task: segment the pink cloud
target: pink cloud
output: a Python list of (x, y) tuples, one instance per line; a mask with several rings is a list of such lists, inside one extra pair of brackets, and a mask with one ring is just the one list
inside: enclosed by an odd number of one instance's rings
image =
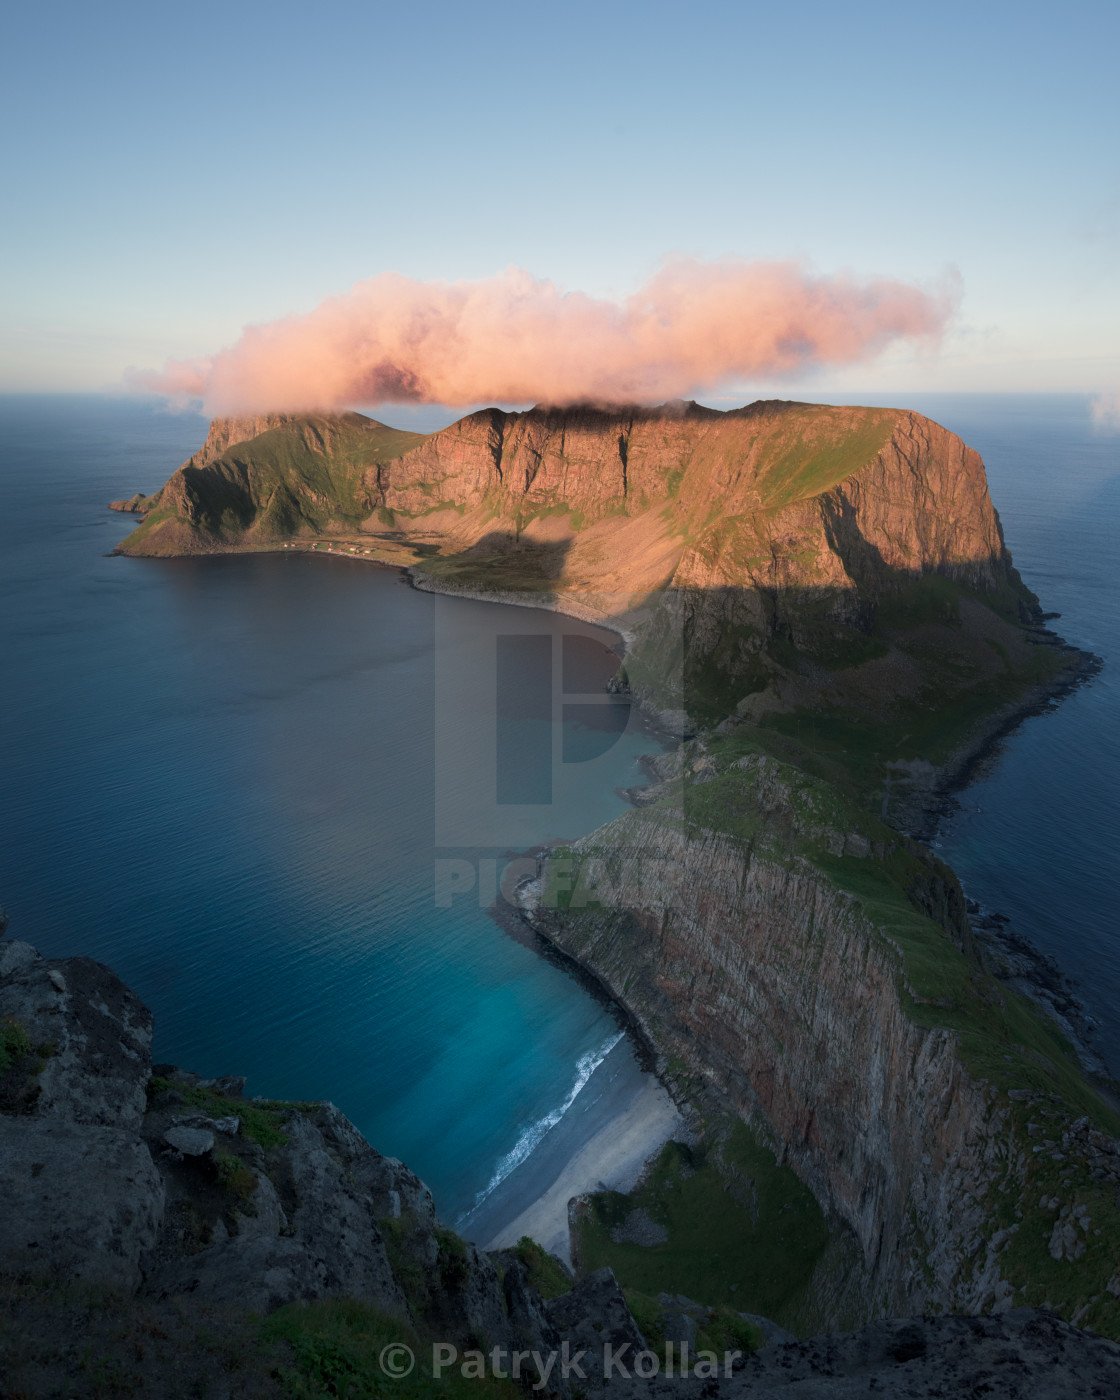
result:
[(207, 359), (169, 362), (162, 372), (133, 374), (134, 384), (173, 397), (199, 397), (212, 415), (398, 402), (462, 405), (480, 402), (649, 402), (715, 390), (746, 379), (791, 374), (812, 366), (845, 365), (869, 359), (898, 339), (936, 340), (955, 306), (953, 288), (932, 293), (891, 279), (813, 275), (793, 262), (696, 261), (680, 259), (667, 263), (636, 294), (618, 303), (560, 290), (518, 268), (475, 282), (422, 282), (390, 272), (363, 282), (305, 314), (247, 328), (237, 343)]

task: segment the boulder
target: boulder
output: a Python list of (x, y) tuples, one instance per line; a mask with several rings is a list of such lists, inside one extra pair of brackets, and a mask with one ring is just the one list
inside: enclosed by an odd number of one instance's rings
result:
[(200, 1157), (213, 1151), (215, 1141), (213, 1133), (202, 1128), (182, 1125), (176, 1125), (164, 1133), (163, 1140), (169, 1147), (187, 1157)]
[(570, 1354), (586, 1353), (581, 1365), (586, 1374), (585, 1379), (572, 1378), (572, 1384), (589, 1396), (615, 1389), (614, 1381), (622, 1379), (616, 1370), (609, 1381), (605, 1377), (606, 1363), (605, 1348), (609, 1343), (612, 1355), (625, 1366), (633, 1361), (635, 1354), (646, 1350), (646, 1342), (631, 1313), (612, 1270), (604, 1267), (577, 1282), (570, 1292), (550, 1301), (546, 1306), (547, 1316), (557, 1333), (569, 1343)]
[[(11, 1017), (25, 1029), (33, 1046), (45, 1046), (44, 1064), (38, 1076), (39, 1092), (33, 1104), (33, 1113), (77, 1123), (98, 1124), (137, 1132), (144, 1114), (151, 1060), (152, 1015), (139, 999), (109, 968), (88, 958), (51, 960), (18, 954), (16, 966), (0, 981), (0, 1017)], [(12, 943), (4, 951), (23, 946)]]
[(35, 962), (39, 956), (35, 948), (29, 943), (13, 940), (0, 945), (0, 978), (5, 978)]

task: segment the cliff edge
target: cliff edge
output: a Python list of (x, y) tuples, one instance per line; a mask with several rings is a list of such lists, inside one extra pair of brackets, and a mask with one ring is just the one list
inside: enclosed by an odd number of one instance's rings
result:
[[(683, 1337), (663, 1315), (658, 1336), (644, 1335), (610, 1270), (597, 1270), (575, 1283), (527, 1240), (516, 1250), (489, 1257), (439, 1224), (427, 1189), (403, 1164), (376, 1153), (335, 1106), (246, 1098), (239, 1078), (207, 1079), (150, 1061), (151, 1015), (106, 967), (86, 958), (44, 959), (26, 942), (0, 943), (0, 1366), (5, 1394), (25, 1396), (320, 1396), (390, 1392), (412, 1397), (446, 1394), (667, 1396), (809, 1395), (826, 1400), (882, 1387), (901, 1397), (924, 1397), (1007, 1384), (1056, 1400), (1107, 1392), (1120, 1381), (1120, 1348), (1031, 1309), (992, 1319), (911, 1319), (810, 1343), (792, 1343), (729, 1310), (691, 1308), (702, 1329)], [(466, 1364), (436, 1370), (433, 1342)], [(691, 1341), (693, 1359), (682, 1378), (682, 1345)]]

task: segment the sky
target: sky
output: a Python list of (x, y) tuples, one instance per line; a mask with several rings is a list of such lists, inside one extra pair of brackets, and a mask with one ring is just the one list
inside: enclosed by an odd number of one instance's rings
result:
[(1120, 5), (1110, 3), (790, 3), (497, 3), (201, 3), (180, 7), (107, 2), (9, 7), (0, 34), (4, 259), (0, 283), (0, 391), (108, 390), (171, 361), (196, 360), (236, 344), (246, 328), (306, 314), (356, 285), (394, 273), (423, 285), (503, 279), (513, 267), (566, 292), (621, 305), (668, 265), (794, 263), (806, 278), (890, 279), (935, 297), (956, 288), (941, 338), (876, 342), (850, 362), (771, 368), (752, 362), (710, 393), (709, 402), (781, 392), (948, 390), (1115, 392), (1120, 385)]

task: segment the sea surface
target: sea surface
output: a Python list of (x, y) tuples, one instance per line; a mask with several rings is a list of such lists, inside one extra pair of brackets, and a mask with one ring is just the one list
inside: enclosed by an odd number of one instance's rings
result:
[[(617, 662), (613, 635), (546, 612), (418, 593), (397, 572), (353, 559), (278, 554), (166, 560), (108, 557), (135, 521), (107, 510), (108, 500), (156, 488), (203, 439), (206, 423), (119, 399), (0, 398), (0, 656), (0, 897), (17, 936), (52, 956), (87, 955), (111, 965), (156, 1013), (155, 1057), (205, 1074), (247, 1074), (249, 1094), (336, 1101), (381, 1152), (404, 1159), (429, 1184), (444, 1218), (458, 1219), (562, 1123), (574, 1150), (642, 1074), (616, 1020), (570, 976), (503, 932), (486, 909), (511, 853), (588, 832), (626, 808), (616, 789), (643, 781), (636, 759), (659, 744), (618, 724), (618, 707), (565, 723), (548, 687), (597, 700)], [(536, 787), (517, 789), (519, 759)]]
[[(624, 809), (617, 789), (640, 780), (636, 756), (657, 746), (637, 729), (547, 703), (549, 655), (553, 695), (595, 691), (610, 666), (609, 635), (552, 614), (417, 593), (392, 572), (350, 559), (277, 554), (161, 561), (109, 557), (132, 521), (105, 510), (107, 500), (153, 489), (203, 440), (205, 422), (127, 401), (87, 397), (0, 398), (0, 897), (19, 936), (51, 955), (87, 954), (110, 964), (156, 1012), (156, 1056), (208, 1074), (246, 1073), (249, 1093), (336, 1100), (380, 1150), (404, 1159), (430, 1184), (442, 1215), (455, 1221), (563, 1130), (576, 1149), (643, 1073), (613, 1017), (572, 978), (502, 931), (484, 907), (509, 855), (587, 832)], [(1095, 430), (1084, 397), (910, 395), (897, 403), (929, 414), (981, 451), (1015, 561), (1065, 637), (1105, 658), (1100, 676), (1010, 736), (940, 832), (941, 849), (977, 900), (1006, 915), (1078, 981), (1113, 1069), (1120, 1069), (1120, 736), (1116, 662), (1120, 654), (1120, 439)], [(459, 721), (483, 706), (475, 743)], [(485, 789), (486, 803), (475, 813), (464, 796)]]
[(957, 811), (942, 825), (938, 851), (958, 873), (968, 893), (986, 907), (1009, 917), (1015, 929), (1053, 958), (1076, 986), (1081, 999), (1100, 1026), (1097, 1046), (1114, 1075), (1120, 1074), (1120, 548), (1120, 434), (1094, 426), (1088, 397), (1069, 395), (913, 395), (887, 403), (920, 411), (956, 433), (981, 454), (1015, 564), (1046, 610), (1062, 614), (1048, 625), (1073, 644), (1103, 658), (1102, 672), (1045, 714), (1026, 720), (958, 798)]

